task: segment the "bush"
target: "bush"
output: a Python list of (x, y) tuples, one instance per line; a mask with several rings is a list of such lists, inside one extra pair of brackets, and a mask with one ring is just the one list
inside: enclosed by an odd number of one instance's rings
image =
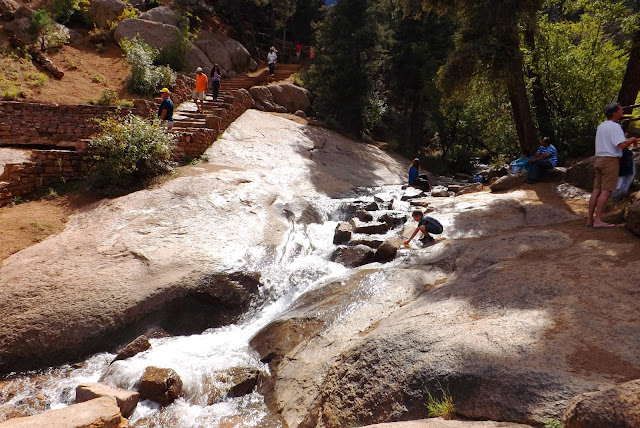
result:
[(190, 47), (190, 39), (188, 31), (184, 30), (167, 46), (165, 46), (160, 50), (158, 55), (155, 60), (155, 64), (165, 64), (175, 70), (181, 71), (185, 70), (186, 60)]
[(171, 134), (165, 133), (157, 120), (149, 121), (129, 113), (124, 118), (112, 117), (96, 121), (102, 126), (102, 132), (91, 139), (90, 148), (95, 167), (93, 175), (95, 184), (99, 187), (105, 187), (113, 189), (129, 189), (133, 184), (141, 182), (160, 174), (166, 173), (172, 170), (171, 152), (176, 138)]
[(169, 87), (173, 85), (175, 77), (169, 66), (162, 66), (158, 67), (153, 65), (153, 61), (158, 55), (158, 50), (151, 47), (136, 37), (131, 40), (125, 39), (121, 40), (120, 45), (123, 50), (126, 61), (132, 65), (131, 72), (128, 82), (128, 88), (130, 92), (142, 95), (153, 94), (158, 87)]
[(434, 398), (428, 390), (427, 393), (427, 399), (428, 417), (441, 417), (445, 419), (450, 419), (455, 415), (455, 410), (452, 396), (447, 392), (441, 389), (442, 395), (441, 399)]
[(65, 25), (70, 23), (70, 22), (82, 24), (86, 23), (88, 20), (86, 12), (87, 12), (89, 4), (89, 0), (54, 0), (55, 19)]

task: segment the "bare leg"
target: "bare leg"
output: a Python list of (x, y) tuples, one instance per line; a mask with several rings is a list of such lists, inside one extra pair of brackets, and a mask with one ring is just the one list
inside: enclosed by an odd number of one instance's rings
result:
[(599, 189), (594, 189), (589, 200), (588, 215), (586, 226), (593, 226), (593, 222), (594, 213), (596, 209), (598, 198), (600, 194), (601, 190)]
[(614, 225), (606, 223), (602, 220), (602, 214), (604, 210), (605, 205), (608, 198), (611, 193), (611, 191), (602, 190), (597, 200), (596, 208), (595, 213), (595, 218), (593, 224), (594, 227), (613, 227)]

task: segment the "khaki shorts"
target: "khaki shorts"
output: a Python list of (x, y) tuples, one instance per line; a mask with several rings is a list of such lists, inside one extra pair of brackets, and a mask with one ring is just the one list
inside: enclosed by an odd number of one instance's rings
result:
[(620, 163), (620, 158), (616, 157), (598, 157), (595, 162), (594, 167), (595, 176), (594, 185), (594, 190), (598, 189), (606, 191), (612, 191), (616, 190)]
[(203, 91), (204, 92), (193, 91), (193, 95), (192, 96), (194, 100), (205, 100), (205, 92)]

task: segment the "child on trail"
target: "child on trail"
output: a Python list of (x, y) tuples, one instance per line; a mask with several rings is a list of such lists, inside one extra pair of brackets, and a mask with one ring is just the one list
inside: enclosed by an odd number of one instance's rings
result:
[(434, 238), (429, 234), (440, 234), (443, 230), (443, 226), (435, 219), (429, 216), (425, 216), (421, 210), (415, 210), (412, 214), (414, 221), (418, 222), (418, 225), (413, 233), (410, 238), (404, 242), (404, 246), (408, 246), (411, 241), (415, 236), (418, 232), (422, 232), (424, 236), (423, 238), (419, 239), (421, 243), (426, 244), (434, 242)]
[(528, 150), (522, 150), (521, 157), (513, 161), (509, 164), (510, 168), (509, 173), (512, 174), (516, 174), (524, 170), (529, 171), (531, 167), (529, 161), (530, 154)]

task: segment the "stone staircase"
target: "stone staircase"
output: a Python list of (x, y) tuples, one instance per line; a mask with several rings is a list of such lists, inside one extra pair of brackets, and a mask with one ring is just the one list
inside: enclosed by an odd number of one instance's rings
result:
[[(173, 133), (195, 132), (202, 129), (213, 129), (216, 120), (207, 120), (213, 118), (218, 118), (221, 125), (218, 130), (221, 134), (229, 124), (224, 119), (225, 113), (231, 110), (234, 100), (233, 91), (240, 89), (248, 89), (254, 86), (262, 86), (274, 82), (285, 80), (298, 71), (300, 65), (294, 64), (278, 64), (275, 70), (275, 77), (270, 78), (268, 74), (268, 70), (264, 70), (259, 74), (255, 76), (247, 76), (228, 78), (222, 80), (217, 100), (213, 100), (212, 96), (208, 93), (204, 102), (204, 113), (198, 113), (195, 104), (191, 101), (183, 102), (174, 114), (175, 125), (174, 123)], [(160, 103), (160, 97), (155, 101)]]

